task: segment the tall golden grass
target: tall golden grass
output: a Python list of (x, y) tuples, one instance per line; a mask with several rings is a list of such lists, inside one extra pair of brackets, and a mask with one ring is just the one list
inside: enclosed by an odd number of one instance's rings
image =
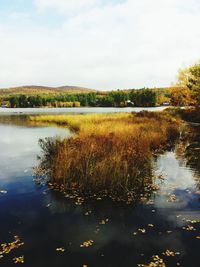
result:
[(77, 190), (82, 194), (97, 194), (104, 191), (109, 195), (125, 198), (129, 198), (135, 196), (137, 192), (141, 192), (148, 184), (152, 182), (152, 152), (158, 150), (164, 149), (169, 143), (177, 137), (178, 133), (178, 122), (166, 113), (153, 113), (143, 112), (132, 114), (99, 114), (77, 115), (56, 115), (34, 116), (30, 118), (32, 121), (46, 123), (57, 123), (60, 125), (64, 125), (75, 131), (74, 136), (61, 140), (51, 139), (41, 140), (40, 143), (44, 153), (40, 166), (48, 175), (50, 181), (54, 183), (61, 184), (68, 190)]

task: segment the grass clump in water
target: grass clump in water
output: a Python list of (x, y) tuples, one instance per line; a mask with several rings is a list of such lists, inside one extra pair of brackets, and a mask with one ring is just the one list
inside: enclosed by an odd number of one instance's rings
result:
[(99, 114), (77, 115), (37, 116), (31, 117), (31, 120), (39, 122), (58, 123), (66, 126), (72, 129), (76, 126), (76, 134), (72, 137), (61, 140), (48, 138), (44, 140), (40, 140), (40, 144), (43, 150), (43, 156), (41, 160), (40, 166), (48, 175), (49, 182), (60, 185), (66, 190), (71, 192), (76, 191), (80, 195), (107, 195), (113, 198), (127, 200), (133, 199), (139, 194), (144, 194), (145, 190), (152, 184), (152, 179), (153, 175), (152, 170), (152, 152), (163, 150), (169, 143), (177, 137), (178, 133), (178, 122), (173, 119), (165, 113), (149, 113), (144, 112), (136, 114)]

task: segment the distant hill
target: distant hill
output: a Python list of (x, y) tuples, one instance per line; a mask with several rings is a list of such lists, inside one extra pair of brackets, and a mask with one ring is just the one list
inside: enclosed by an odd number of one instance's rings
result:
[[(18, 95), (23, 94), (28, 96), (33, 95), (38, 95), (42, 96), (47, 95), (53, 94), (51, 95), (62, 94), (71, 94), (90, 93), (95, 92), (100, 96), (104, 96), (108, 94), (108, 92), (112, 92), (110, 90), (108, 91), (104, 90), (104, 91), (93, 89), (83, 87), (73, 86), (69, 86), (51, 87), (45, 86), (27, 85), (29, 86), (24, 86), (8, 88), (0, 88), (0, 98), (8, 97), (12, 95)], [(159, 96), (160, 95), (164, 95), (168, 97), (170, 97), (171, 92), (176, 88), (174, 87), (166, 87), (164, 88), (149, 88), (152, 90)], [(130, 93), (132, 89), (118, 89), (116, 90), (111, 90), (114, 92), (118, 91), (126, 93)]]
[(97, 90), (82, 87), (74, 86), (65, 86), (57, 87), (39, 86), (32, 85), (30, 86), (24, 86), (9, 88), (4, 88), (0, 89), (0, 96), (16, 95), (20, 94), (31, 95), (35, 95), (54, 94), (59, 94), (63, 93), (72, 94), (86, 93), (97, 92)]

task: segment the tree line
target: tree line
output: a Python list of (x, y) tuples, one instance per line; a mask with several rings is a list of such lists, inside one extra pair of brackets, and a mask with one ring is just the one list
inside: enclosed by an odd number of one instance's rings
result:
[(145, 107), (156, 106), (157, 100), (156, 92), (150, 89), (143, 88), (139, 90), (130, 90), (130, 92), (126, 92), (118, 90), (119, 91), (115, 91), (107, 92), (104, 96), (104, 94), (100, 95), (96, 93), (69, 94), (44, 95), (31, 96), (21, 95), (15, 95), (11, 96), (6, 99), (9, 103), (10, 107), (14, 108), (39, 107), (51, 106), (54, 107), (72, 107), (76, 106), (76, 107), (80, 106), (84, 107), (88, 106), (93, 107), (123, 107), (130, 106)]
[[(22, 107), (20, 108), (33, 107), (80, 107), (78, 106), (87, 107), (125, 107), (129, 106), (142, 107), (150, 107), (159, 106), (165, 104), (176, 106), (188, 106), (195, 105), (196, 102), (200, 103), (200, 99), (198, 91), (199, 85), (198, 87), (199, 78), (193, 78), (199, 75), (197, 70), (199, 65), (194, 66), (188, 70), (182, 70), (179, 72), (178, 83), (173, 87), (165, 89), (153, 89), (143, 88), (138, 90), (134, 89), (127, 91), (122, 91), (122, 90), (107, 92), (94, 93), (64, 94), (65, 93), (60, 94), (28, 95), (30, 96), (24, 94), (20, 95), (11, 95), (7, 97), (0, 100), (1, 104), (6, 101), (10, 107), (15, 108)], [(184, 77), (187, 76), (188, 80)], [(190, 74), (192, 76), (188, 78)]]

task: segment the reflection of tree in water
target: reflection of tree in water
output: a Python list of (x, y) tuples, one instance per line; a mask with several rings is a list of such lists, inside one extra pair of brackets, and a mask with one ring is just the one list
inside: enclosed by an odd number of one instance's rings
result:
[(25, 126), (29, 126), (28, 122), (27, 117), (26, 115), (13, 114), (11, 115), (1, 115), (0, 118), (0, 123), (3, 124), (8, 125)]
[[(10, 115), (4, 114), (6, 115), (0, 115), (0, 124), (5, 125), (9, 125), (29, 128), (46, 127), (54, 127), (64, 129), (62, 126), (54, 123), (44, 122), (38, 122), (30, 119), (30, 115), (20, 114), (14, 114)], [(68, 131), (66, 127), (65, 130), (69, 132), (69, 129)], [(33, 113), (31, 116), (35, 116)]]
[(26, 127), (31, 127), (47, 126), (51, 126), (50, 124), (44, 123), (40, 123), (32, 121), (29, 119), (29, 115), (21, 114), (14, 114), (10, 115), (4, 114), (6, 115), (0, 115), (0, 124), (6, 125), (10, 125)]
[(190, 168), (194, 171), (195, 177), (199, 183), (199, 188), (200, 186), (200, 126), (194, 126), (190, 125), (183, 134), (181, 140), (177, 146), (176, 151), (176, 155), (183, 165), (185, 165)]

